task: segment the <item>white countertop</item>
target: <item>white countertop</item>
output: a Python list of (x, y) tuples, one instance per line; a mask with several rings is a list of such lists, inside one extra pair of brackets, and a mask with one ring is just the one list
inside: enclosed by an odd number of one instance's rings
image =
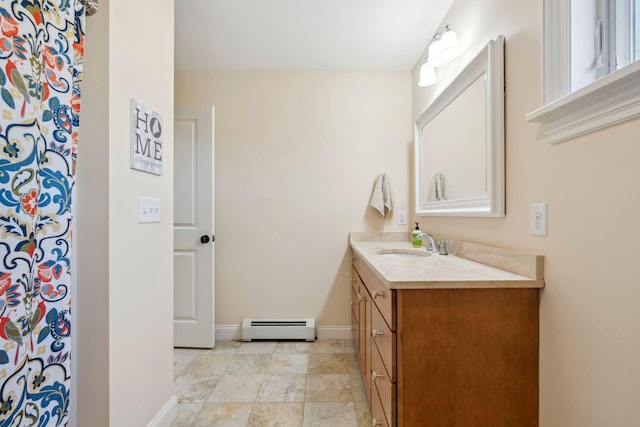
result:
[(353, 250), (359, 255), (361, 262), (365, 262), (382, 281), (391, 289), (440, 289), (463, 288), (540, 288), (544, 286), (544, 281), (531, 278), (509, 272), (483, 264), (452, 255), (432, 255), (425, 257), (417, 256), (381, 255), (379, 251), (390, 250), (427, 251), (423, 248), (413, 248), (410, 241), (352, 241), (350, 243)]

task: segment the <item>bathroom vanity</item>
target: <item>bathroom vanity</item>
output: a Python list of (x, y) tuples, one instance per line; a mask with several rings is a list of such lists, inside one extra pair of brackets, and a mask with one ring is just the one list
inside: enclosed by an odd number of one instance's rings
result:
[(538, 426), (538, 328), (539, 292), (543, 285), (543, 257), (450, 240), (448, 256), (428, 254), (425, 248), (413, 249), (405, 233), (351, 233), (352, 265), (351, 305), (354, 337), (374, 425), (393, 427), (435, 426)]

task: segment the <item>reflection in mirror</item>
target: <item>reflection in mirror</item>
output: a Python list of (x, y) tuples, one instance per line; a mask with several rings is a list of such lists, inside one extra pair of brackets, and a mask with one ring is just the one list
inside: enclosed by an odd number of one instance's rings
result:
[(416, 120), (415, 156), (416, 160), (415, 190), (416, 200), (416, 211), (417, 215), (448, 216), (504, 216), (504, 104), (503, 95), (504, 79), (503, 50), (504, 38), (500, 36), (485, 47), (482, 51)]
[[(485, 135), (484, 105), (485, 95), (484, 74), (477, 79), (448, 106), (422, 128), (421, 140), (423, 151), (422, 161), (423, 169), (430, 172), (432, 176), (425, 176), (427, 181), (423, 187), (427, 194), (422, 195), (423, 199), (430, 202), (451, 199), (468, 199), (486, 196), (486, 181), (484, 164), (486, 164), (484, 144), (473, 143), (477, 135)], [(464, 124), (459, 126), (451, 126), (452, 123)]]

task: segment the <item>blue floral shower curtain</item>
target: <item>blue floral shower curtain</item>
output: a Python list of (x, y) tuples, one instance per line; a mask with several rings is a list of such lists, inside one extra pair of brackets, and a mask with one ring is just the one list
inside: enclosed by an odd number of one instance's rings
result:
[(70, 296), (72, 203), (80, 104), (80, 88), (84, 42), (84, 12), (79, 0), (0, 0), (0, 426), (43, 426), (66, 425), (69, 419), (71, 304)]

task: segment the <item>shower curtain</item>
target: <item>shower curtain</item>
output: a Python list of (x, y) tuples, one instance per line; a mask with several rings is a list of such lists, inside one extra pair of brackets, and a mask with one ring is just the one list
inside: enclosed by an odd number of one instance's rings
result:
[(71, 309), (70, 290), (71, 281), (72, 201), (78, 132), (84, 39), (84, 10), (78, 0), (0, 0), (0, 426), (43, 426), (66, 425), (69, 419)]

